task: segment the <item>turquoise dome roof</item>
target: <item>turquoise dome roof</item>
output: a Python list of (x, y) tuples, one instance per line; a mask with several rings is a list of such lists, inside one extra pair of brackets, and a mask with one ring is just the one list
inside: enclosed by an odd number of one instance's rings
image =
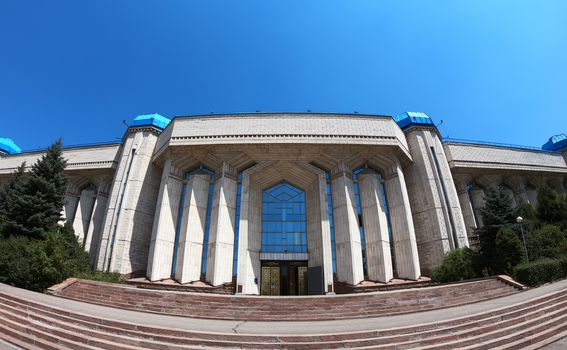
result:
[(394, 119), (401, 129), (404, 129), (413, 125), (418, 125), (435, 126), (433, 122), (429, 116), (425, 113), (421, 112), (406, 112), (402, 114), (394, 118)]
[(551, 137), (542, 147), (543, 150), (550, 151), (558, 151), (563, 149), (567, 147), (567, 135), (565, 134), (559, 134)]
[(8, 138), (4, 138), (0, 137), (0, 151), (2, 151), (8, 154), (14, 154), (21, 153), (21, 148), (14, 143), (14, 141)]
[(132, 127), (145, 126), (154, 126), (158, 128), (163, 130), (167, 127), (171, 120), (159, 114), (155, 113), (155, 114), (140, 115), (135, 117), (130, 126)]

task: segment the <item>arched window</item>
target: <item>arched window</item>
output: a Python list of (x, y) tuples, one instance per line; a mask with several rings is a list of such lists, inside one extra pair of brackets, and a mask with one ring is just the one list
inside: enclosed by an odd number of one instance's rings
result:
[(262, 206), (262, 253), (307, 253), (306, 216), (305, 192), (289, 184), (284, 182), (263, 191)]

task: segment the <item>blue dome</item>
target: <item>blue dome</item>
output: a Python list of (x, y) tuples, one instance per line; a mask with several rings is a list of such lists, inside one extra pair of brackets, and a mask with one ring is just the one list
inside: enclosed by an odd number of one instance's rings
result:
[(141, 126), (154, 126), (158, 128), (163, 130), (167, 127), (171, 120), (159, 114), (150, 114), (146, 115), (142, 115), (135, 117), (130, 126), (134, 127)]
[(418, 125), (435, 126), (433, 122), (429, 116), (425, 113), (421, 112), (406, 112), (402, 114), (394, 118), (394, 119), (400, 128), (404, 129), (413, 125)]
[(21, 148), (14, 143), (14, 141), (8, 138), (4, 138), (0, 137), (0, 151), (2, 151), (8, 154), (14, 154), (21, 153)]
[(551, 137), (542, 147), (543, 150), (550, 151), (558, 151), (567, 147), (567, 135), (565, 134), (559, 134)]

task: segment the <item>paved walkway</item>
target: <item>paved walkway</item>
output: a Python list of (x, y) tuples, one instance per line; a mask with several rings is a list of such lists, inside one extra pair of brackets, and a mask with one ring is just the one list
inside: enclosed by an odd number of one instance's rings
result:
[(209, 332), (252, 334), (317, 334), (388, 329), (442, 321), (475, 314), (506, 307), (554, 292), (567, 289), (567, 279), (538, 288), (528, 290), (501, 298), (456, 307), (402, 315), (345, 320), (318, 321), (276, 322), (238, 321), (213, 320), (164, 315), (113, 308), (66, 299), (16, 288), (0, 283), (0, 291), (12, 295), (33, 301), (68, 310), (77, 313), (81, 313), (103, 318), (160, 327)]

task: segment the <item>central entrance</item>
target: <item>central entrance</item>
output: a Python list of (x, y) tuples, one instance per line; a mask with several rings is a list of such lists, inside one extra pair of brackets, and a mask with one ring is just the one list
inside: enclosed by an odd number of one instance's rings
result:
[(261, 295), (307, 295), (308, 291), (307, 270), (308, 272), (307, 261), (262, 261), (261, 288)]
[(306, 206), (304, 191), (286, 182), (283, 182), (263, 191), (262, 202), (262, 237), (261, 262), (262, 270), (260, 291), (262, 295), (307, 295), (307, 262), (308, 256), (307, 251)]

